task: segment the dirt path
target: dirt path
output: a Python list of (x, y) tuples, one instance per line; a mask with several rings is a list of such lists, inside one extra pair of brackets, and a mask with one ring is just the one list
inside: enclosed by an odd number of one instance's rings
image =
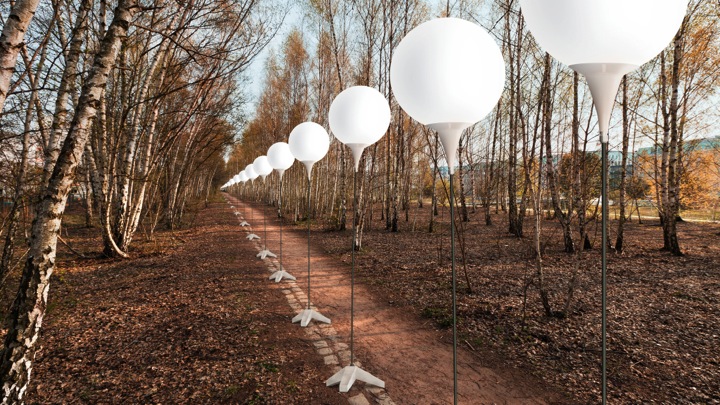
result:
[[(365, 370), (385, 381), (388, 394), (396, 404), (452, 404), (452, 349), (449, 332), (436, 330), (430, 322), (409, 313), (409, 309), (395, 306), (383, 297), (372, 293), (366, 285), (356, 283), (355, 319), (356, 355)], [(562, 396), (543, 388), (543, 383), (522, 370), (508, 368), (491, 353), (470, 352), (461, 347), (459, 351), (459, 395), (461, 404), (540, 404), (565, 402)], [(349, 343), (350, 291), (350, 267), (332, 258), (315, 245), (311, 245), (312, 269), (312, 287), (311, 298), (318, 311), (332, 320), (332, 326), (339, 332), (339, 339)], [(283, 237), (284, 268), (297, 277), (297, 284), (305, 291), (307, 276), (307, 233), (286, 230)], [(279, 249), (279, 224), (271, 213), (274, 209), (256, 205), (244, 204), (230, 197), (253, 227), (253, 232), (264, 239), (262, 215), (267, 211), (267, 247), (277, 254)], [(350, 391), (351, 396), (362, 392), (363, 383), (359, 383)]]

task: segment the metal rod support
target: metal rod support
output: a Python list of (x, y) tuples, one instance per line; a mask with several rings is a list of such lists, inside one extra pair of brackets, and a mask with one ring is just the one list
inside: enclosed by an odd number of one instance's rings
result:
[(278, 210), (280, 226), (280, 230), (279, 234), (280, 238), (279, 247), (279, 264), (280, 266), (279, 271), (283, 270), (282, 262), (283, 260), (282, 243), (283, 239), (282, 238), (283, 227), (282, 204), (282, 175), (281, 173), (279, 180)]
[(457, 323), (456, 300), (456, 274), (455, 251), (455, 209), (454, 186), (454, 175), (451, 171), (449, 178), (450, 198), (450, 221), (451, 257), (452, 283), (452, 303), (453, 347), (453, 392), (454, 404), (458, 405), (457, 349)]
[(354, 287), (355, 265), (356, 233), (357, 197), (357, 171), (353, 171), (353, 205), (352, 228), (351, 263), (351, 301), (350, 324), (350, 365), (354, 367)]
[(602, 219), (601, 223), (602, 233), (601, 263), (602, 281), (602, 297), (601, 302), (602, 310), (601, 333), (602, 357), (601, 363), (602, 373), (602, 404), (606, 405), (607, 401), (607, 361), (606, 356), (607, 352), (606, 329), (607, 324), (606, 313), (607, 308), (606, 303), (607, 290), (606, 289), (607, 257), (607, 230), (608, 208), (607, 182), (608, 160), (608, 142), (602, 142), (601, 147), (602, 173), (601, 177), (602, 185)]
[(312, 185), (310, 176), (308, 176), (308, 181), (307, 200), (308, 204), (307, 209), (307, 249), (307, 279), (308, 277), (307, 286), (308, 291), (307, 296), (307, 309), (311, 309), (311, 301), (310, 297), (311, 287), (311, 277), (310, 238), (310, 233), (311, 229), (310, 225), (311, 205), (311, 185)]
[[(264, 229), (263, 244), (263, 251), (267, 249), (267, 227), (266, 220), (267, 222), (266, 216), (267, 218), (267, 202), (263, 202), (263, 225)], [(263, 180), (263, 184), (265, 182), (264, 178)]]

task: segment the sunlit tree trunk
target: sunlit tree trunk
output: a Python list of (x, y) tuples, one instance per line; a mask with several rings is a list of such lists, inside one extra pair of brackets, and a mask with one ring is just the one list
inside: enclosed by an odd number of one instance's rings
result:
[(11, 80), (16, 66), (18, 56), (24, 45), (24, 37), (33, 18), (40, 0), (18, 0), (11, 6), (9, 16), (5, 19), (2, 32), (0, 35), (0, 111), (2, 111), (9, 92)]
[(126, 36), (133, 16), (139, 9), (135, 0), (121, 0), (115, 11), (113, 20), (99, 47), (92, 66), (82, 90), (73, 120), (46, 189), (37, 207), (32, 227), (29, 254), (22, 273), (19, 289), (10, 311), (8, 332), (5, 338), (0, 371), (3, 387), (3, 403), (22, 403), (28, 386), (37, 342), (47, 305), (47, 299), (55, 263), (57, 238), (70, 189), (75, 179), (75, 172), (81, 160), (100, 98), (116, 59), (121, 42)]
[(622, 150), (621, 165), (619, 199), (619, 210), (618, 227), (615, 248), (617, 253), (623, 253), (624, 237), (624, 225), (626, 221), (626, 204), (627, 162), (629, 143), (629, 137), (630, 127), (628, 116), (628, 95), (627, 76), (622, 80), (622, 129), (623, 133), (622, 142)]

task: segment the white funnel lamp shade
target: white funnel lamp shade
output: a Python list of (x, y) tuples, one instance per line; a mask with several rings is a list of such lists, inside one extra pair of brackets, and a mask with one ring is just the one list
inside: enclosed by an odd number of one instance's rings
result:
[(391, 118), (391, 112), (387, 99), (376, 89), (365, 86), (354, 86), (346, 89), (336, 96), (329, 109), (329, 124), (333, 134), (339, 141), (346, 145), (352, 150), (356, 171), (358, 170), (361, 156), (364, 149), (380, 140), (387, 131)]
[(491, 36), (476, 24), (458, 18), (438, 18), (421, 24), (408, 33), (394, 51), (390, 72), (390, 79), (394, 95), (403, 110), (415, 120), (436, 130), (444, 147), (450, 172), (454, 172), (457, 148), (462, 131), (485, 117), (494, 107), (502, 94), (505, 82), (505, 64), (499, 48)]
[(286, 170), (292, 166), (295, 160), (295, 158), (292, 153), (288, 144), (284, 142), (279, 142), (274, 144), (268, 149), (267, 154), (268, 161), (271, 167), (278, 172), (281, 178)]
[(262, 155), (256, 158), (254, 161), (252, 166), (254, 171), (264, 180), (268, 175), (272, 173), (273, 169), (271, 165), (269, 164), (267, 156)]
[(602, 142), (607, 142), (607, 132), (613, 103), (622, 77), (650, 60), (663, 50), (674, 37), (682, 22), (686, 12), (688, 0), (527, 0), (520, 0), (521, 9), (529, 29), (540, 46), (558, 60), (585, 76), (593, 96), (598, 114)]
[(329, 136), (326, 130), (318, 124), (313, 122), (305, 122), (296, 126), (290, 134), (288, 143), (291, 152), (295, 158), (303, 163), (306, 167), (309, 179), (310, 178), (313, 165), (324, 157), (327, 153), (329, 149)]

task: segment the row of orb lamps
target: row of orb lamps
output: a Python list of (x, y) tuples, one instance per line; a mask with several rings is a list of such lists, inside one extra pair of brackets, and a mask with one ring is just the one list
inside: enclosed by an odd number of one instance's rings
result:
[[(520, 0), (520, 6), (528, 28), (540, 46), (552, 56), (585, 77), (592, 95), (598, 119), (602, 166), (602, 244), (601, 257), (602, 309), (601, 342), (602, 404), (607, 403), (606, 326), (607, 219), (608, 215), (607, 178), (609, 127), (614, 102), (622, 77), (654, 58), (673, 39), (685, 16), (689, 0)], [(505, 85), (505, 63), (495, 40), (479, 25), (459, 18), (437, 18), (419, 25), (404, 37), (393, 52), (390, 71), (390, 83), (395, 100), (409, 116), (438, 133), (449, 171), (452, 274), (453, 402), (458, 404), (457, 351), (454, 179), (458, 144), (463, 131), (484, 118), (497, 104)], [(334, 100), (329, 111), (329, 125), (334, 136), (351, 150), (354, 160), (353, 191), (354, 201), (352, 239), (351, 279), (350, 364), (326, 381), (328, 386), (339, 385), (342, 392), (347, 392), (356, 380), (383, 387), (385, 383), (355, 365), (354, 338), (355, 220), (357, 198), (356, 176), (364, 149), (381, 139), (389, 127), (391, 116), (388, 101), (374, 88), (355, 86), (344, 90)], [(294, 128), (287, 143), (273, 143), (266, 155), (259, 157), (222, 187), (255, 180), (259, 176), (264, 180), (274, 169), (281, 176), (297, 159), (305, 165), (308, 177), (307, 198), (310, 209), (312, 166), (326, 155), (329, 147), (329, 135), (323, 127), (313, 122), (305, 122)], [(330, 323), (329, 319), (310, 307), (310, 224), (308, 211), (308, 238), (307, 307), (292, 320), (306, 326), (313, 320)], [(296, 278), (282, 269), (282, 223), (280, 233), (280, 269), (269, 278), (275, 281)], [(259, 258), (276, 257), (264, 245)], [(279, 200), (283, 199), (280, 181)]]

